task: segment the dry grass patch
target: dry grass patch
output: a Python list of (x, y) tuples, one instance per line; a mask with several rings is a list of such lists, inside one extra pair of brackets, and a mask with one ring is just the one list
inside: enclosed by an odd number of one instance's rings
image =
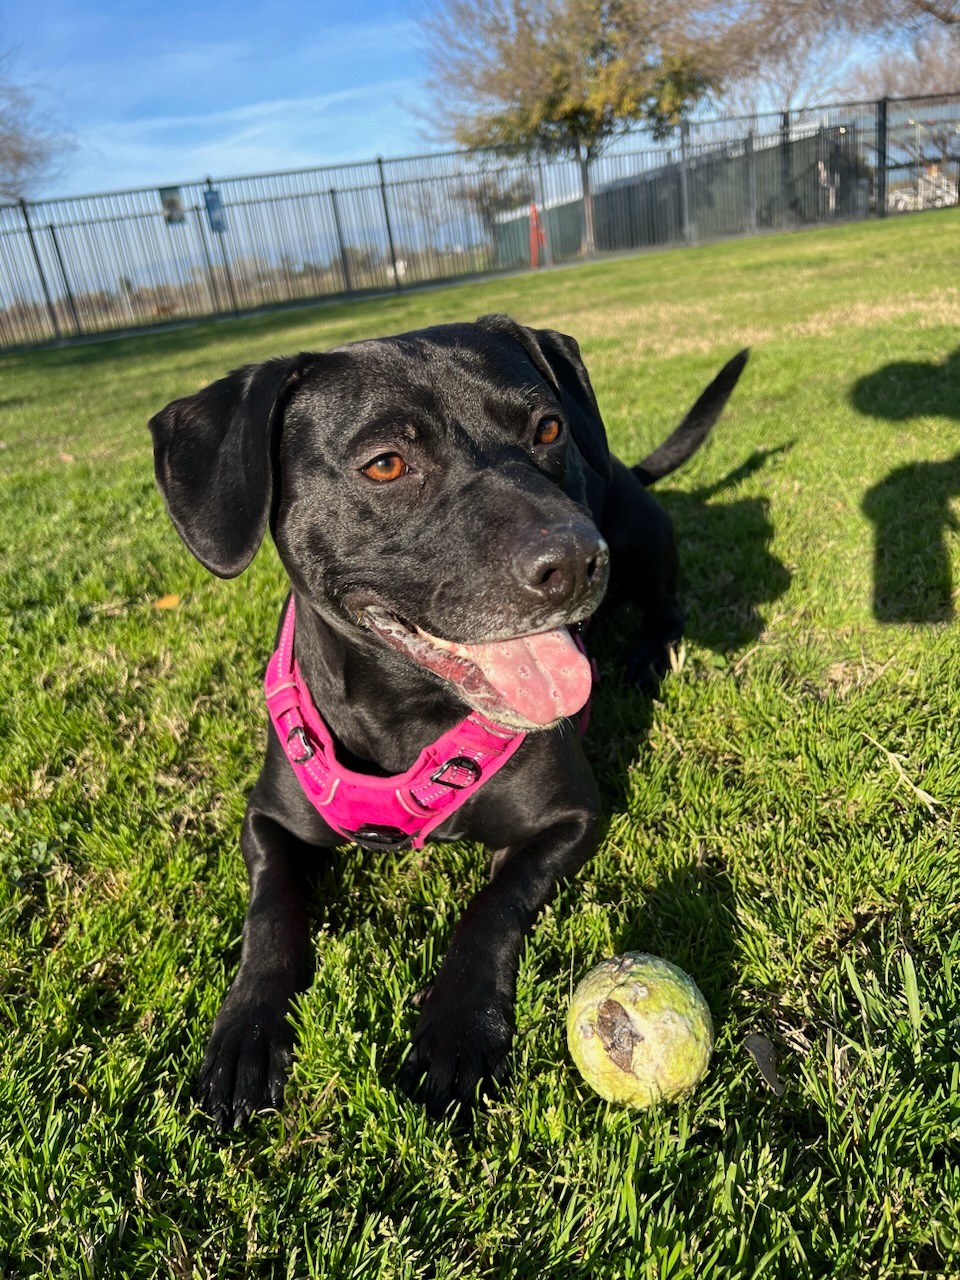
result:
[(908, 317), (923, 328), (947, 325), (960, 325), (960, 290), (952, 287), (933, 291), (923, 296), (906, 296), (900, 299), (855, 303), (847, 306), (833, 307), (816, 316), (787, 326), (789, 332), (798, 336), (814, 337), (840, 330), (853, 330), (887, 323)]

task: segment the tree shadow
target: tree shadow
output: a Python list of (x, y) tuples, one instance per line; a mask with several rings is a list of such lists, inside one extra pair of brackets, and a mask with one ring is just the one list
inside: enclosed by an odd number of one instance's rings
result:
[[(947, 532), (959, 529), (950, 504), (960, 493), (960, 453), (945, 461), (909, 463), (897, 469), (866, 491), (861, 508), (874, 525), (873, 613), (877, 621), (927, 623), (945, 622), (954, 617), (953, 586)], [(894, 361), (861, 378), (852, 388), (851, 400), (860, 413), (892, 422), (903, 422), (922, 416), (960, 417), (960, 348), (941, 363)]]

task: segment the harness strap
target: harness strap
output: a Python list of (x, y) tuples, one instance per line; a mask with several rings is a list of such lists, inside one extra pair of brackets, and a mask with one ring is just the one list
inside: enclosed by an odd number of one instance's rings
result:
[(265, 692), (269, 713), (284, 751), (308, 799), (331, 828), (356, 843), (375, 848), (422, 847), (428, 834), (476, 792), (519, 748), (527, 733), (500, 726), (475, 710), (425, 749), (407, 772), (385, 778), (350, 771), (337, 760), (331, 733), (312, 700), (294, 657), (295, 604), (290, 596), (278, 644), (266, 671)]

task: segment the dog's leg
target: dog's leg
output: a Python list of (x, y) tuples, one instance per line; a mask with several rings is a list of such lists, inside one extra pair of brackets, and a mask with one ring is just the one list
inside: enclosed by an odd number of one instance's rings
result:
[(518, 967), (524, 940), (542, 907), (552, 898), (561, 881), (574, 875), (595, 850), (599, 823), (594, 813), (581, 812), (517, 845), (496, 852), (494, 877), (472, 900), (455, 929), (446, 955), (425, 997), (400, 1076), (400, 1086), (436, 1119), (455, 1103), (468, 1110), (475, 1105), (484, 1086), (500, 1084), (507, 1075), (508, 1056), (514, 1033), (514, 1005)]
[(677, 597), (678, 559), (670, 517), (649, 493), (637, 477), (619, 461), (615, 461), (609, 499), (605, 505), (603, 534), (611, 550), (611, 578), (608, 598), (611, 603), (630, 603), (639, 607), (643, 614), (642, 632), (628, 659), (628, 677), (647, 693), (655, 693), (660, 680), (670, 667), (670, 649), (682, 638), (684, 611)]
[(219, 1012), (206, 1049), (198, 1085), (199, 1102), (221, 1128), (241, 1126), (256, 1109), (279, 1106), (292, 1060), (293, 1032), (287, 1018), (293, 997), (308, 986), (312, 972), (312, 953), (307, 912), (308, 887), (306, 869), (316, 862), (317, 849), (304, 843), (256, 807), (255, 797), (250, 798), (240, 840), (249, 876), (250, 896), (244, 924), (240, 967)]

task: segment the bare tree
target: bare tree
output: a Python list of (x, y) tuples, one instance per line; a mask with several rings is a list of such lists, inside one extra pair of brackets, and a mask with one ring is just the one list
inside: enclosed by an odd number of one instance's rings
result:
[(528, 177), (520, 177), (494, 171), (487, 173), (480, 173), (463, 182), (460, 195), (462, 200), (478, 217), (489, 239), (493, 241), (498, 218), (503, 214), (529, 204), (534, 195), (532, 183)]
[[(789, 110), (839, 98), (864, 98), (958, 90), (960, 81), (960, 0), (734, 0), (725, 7), (726, 22), (720, 38), (722, 78), (712, 97), (721, 109), (753, 114), (761, 110)], [(847, 53), (855, 36), (858, 46), (874, 47), (874, 55), (858, 63)]]
[(421, 236), (428, 251), (436, 252), (439, 248), (438, 238), (443, 230), (445, 215), (442, 196), (436, 185), (429, 180), (407, 180), (394, 187), (394, 197), (401, 209), (412, 217), (412, 225), (405, 226), (407, 234), (412, 233), (411, 247), (416, 247), (417, 233)]
[(40, 113), (33, 94), (14, 78), (12, 53), (0, 53), (0, 199), (19, 199), (27, 194), (33, 184), (48, 172), (55, 156), (63, 143), (53, 135)]
[(720, 112), (753, 116), (763, 112), (779, 112), (803, 109), (812, 105), (855, 95), (856, 72), (849, 62), (833, 50), (825, 52), (823, 34), (811, 27), (798, 30), (790, 40), (782, 42), (763, 56), (730, 57), (728, 72), (719, 89), (710, 96)]
[[(922, 100), (911, 107), (912, 116), (901, 122), (894, 135), (895, 153), (899, 156), (897, 185), (891, 196), (905, 209), (957, 203), (957, 185), (947, 176), (954, 165), (960, 167), (960, 136), (951, 114), (940, 113)], [(921, 31), (908, 43), (883, 53), (858, 68), (857, 83), (861, 96), (868, 97), (924, 98), (937, 94), (952, 95), (960, 88), (960, 30), (942, 26)]]
[(960, 0), (833, 0), (845, 21), (851, 28), (868, 32), (873, 30), (890, 34), (906, 27), (922, 30), (936, 29), (937, 27), (960, 28)]
[(872, 60), (858, 65), (855, 75), (855, 84), (858, 95), (865, 98), (900, 97), (956, 93), (960, 88), (960, 32), (942, 27), (919, 32), (908, 44), (882, 53)]
[(878, 38), (939, 30), (960, 31), (960, 0), (738, 0), (727, 7), (728, 21), (726, 36), (731, 45), (736, 47), (740, 67), (758, 66), (782, 56), (784, 50), (799, 38), (820, 37), (823, 41), (823, 59), (837, 58), (838, 42), (845, 34)]
[(595, 241), (590, 165), (613, 136), (641, 118), (663, 127), (673, 126), (719, 77), (710, 40), (714, 0), (437, 0), (425, 23), (429, 82), (440, 132), (463, 145), (569, 156), (579, 164), (584, 210), (583, 252), (593, 252)]

